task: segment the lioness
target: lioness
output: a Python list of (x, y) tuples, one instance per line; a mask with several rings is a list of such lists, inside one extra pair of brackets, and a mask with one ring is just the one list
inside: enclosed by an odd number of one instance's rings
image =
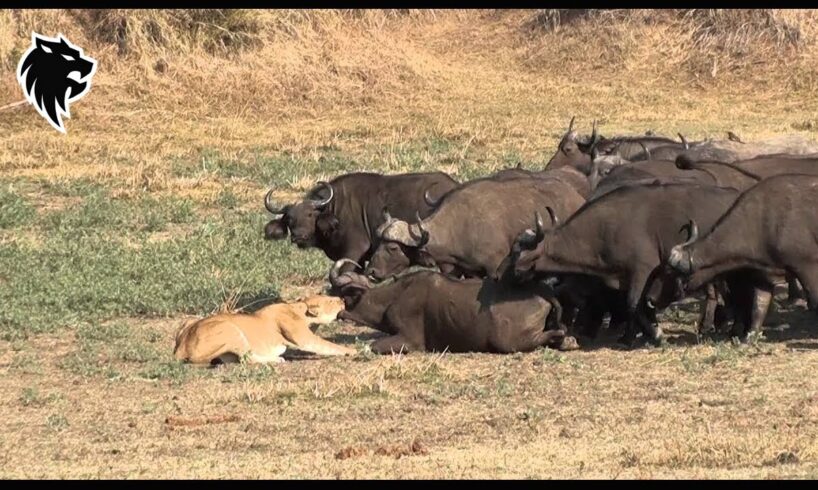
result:
[(281, 356), (289, 347), (320, 355), (355, 355), (355, 350), (332, 343), (314, 334), (309, 328), (309, 324), (325, 324), (334, 321), (339, 311), (344, 309), (343, 300), (337, 297), (313, 296), (303, 301), (290, 304), (275, 304), (264, 307), (251, 314), (219, 314), (197, 320), (186, 320), (177, 333), (174, 354), (176, 359), (197, 364), (237, 362), (246, 355), (247, 362), (258, 363), (285, 362)]

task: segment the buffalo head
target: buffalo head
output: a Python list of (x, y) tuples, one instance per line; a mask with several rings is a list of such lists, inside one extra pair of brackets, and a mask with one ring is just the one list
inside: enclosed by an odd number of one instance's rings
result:
[(591, 169), (591, 151), (596, 145), (600, 143), (600, 137), (597, 132), (596, 125), (594, 121), (592, 136), (583, 138), (573, 129), (574, 118), (572, 118), (567, 131), (559, 143), (558, 148), (556, 152), (549, 161), (546, 167), (552, 169), (567, 166), (573, 167), (585, 174), (588, 175)]
[[(540, 212), (535, 212), (535, 229), (527, 229), (516, 238), (512, 248), (510, 261), (513, 268), (513, 274), (519, 281), (526, 281), (532, 279), (534, 270), (536, 263), (545, 251), (545, 240), (546, 234), (544, 222)], [(552, 228), (556, 228), (559, 224), (559, 220), (551, 207), (546, 207), (550, 217)]]
[[(362, 295), (366, 290), (370, 289), (372, 285), (367, 277), (359, 273), (352, 271), (341, 272), (341, 268), (346, 264), (350, 264), (360, 269), (360, 265), (348, 258), (342, 258), (334, 263), (329, 273), (329, 281), (332, 286), (340, 291), (345, 304), (346, 309), (354, 308)], [(339, 319), (344, 319), (341, 311), (338, 316)]]
[(680, 230), (688, 229), (688, 240), (673, 247), (670, 252), (668, 259), (668, 265), (674, 270), (683, 275), (688, 275), (692, 274), (694, 270), (693, 257), (693, 251), (690, 247), (698, 240), (699, 234), (699, 230), (694, 220), (690, 220), (688, 224), (684, 225)]
[(318, 187), (309, 194), (314, 196), (321, 191), (325, 191), (323, 197), (311, 197), (300, 202), (280, 207), (272, 203), (272, 188), (265, 197), (265, 207), (271, 214), (282, 216), (268, 222), (265, 228), (265, 238), (275, 240), (284, 239), (289, 232), (292, 241), (300, 248), (305, 248), (316, 245), (316, 236), (329, 236), (340, 226), (338, 220), (328, 208), (334, 197), (334, 191), (331, 185), (325, 182), (319, 182)]
[(425, 247), (429, 240), (429, 233), (423, 226), (420, 216), (416, 213), (417, 223), (413, 225), (392, 217), (385, 208), (383, 212), (384, 223), (376, 231), (379, 243), (367, 266), (366, 274), (377, 280), (383, 280), (400, 272), (415, 264), (428, 265), (433, 265), (428, 257)]

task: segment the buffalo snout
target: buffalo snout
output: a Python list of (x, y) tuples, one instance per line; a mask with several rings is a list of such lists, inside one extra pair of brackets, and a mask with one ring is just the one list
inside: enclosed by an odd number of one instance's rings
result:
[(668, 265), (674, 270), (684, 275), (690, 275), (693, 271), (692, 257), (689, 251), (679, 246), (675, 246), (670, 252), (668, 260)]

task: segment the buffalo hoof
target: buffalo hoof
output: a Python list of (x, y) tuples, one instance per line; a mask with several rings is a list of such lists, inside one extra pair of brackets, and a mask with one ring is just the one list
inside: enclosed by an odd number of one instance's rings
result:
[(622, 345), (627, 348), (630, 349), (637, 347), (640, 342), (638, 338), (631, 335), (626, 334), (619, 337), (617, 341), (618, 344)]
[(568, 351), (579, 350), (580, 347), (575, 337), (571, 336), (565, 336), (557, 348), (557, 349), (561, 351)]
[(743, 335), (738, 336), (738, 339), (741, 344), (754, 344), (758, 342), (764, 338), (763, 332), (759, 331), (752, 331), (741, 334)]
[(791, 308), (795, 308), (808, 309), (808, 303), (806, 299), (798, 297), (794, 298), (788, 298), (786, 301), (786, 305)]

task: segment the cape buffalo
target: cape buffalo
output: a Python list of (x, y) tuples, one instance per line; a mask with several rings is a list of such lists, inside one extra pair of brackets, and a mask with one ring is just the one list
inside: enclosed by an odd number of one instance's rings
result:
[(818, 246), (815, 241), (818, 234), (816, 210), (818, 206), (818, 176), (793, 174), (767, 178), (743, 193), (715, 224), (699, 238), (699, 222), (693, 217), (690, 222), (691, 235), (689, 240), (672, 248), (668, 260), (670, 266), (688, 277), (688, 284), (693, 288), (729, 271), (746, 268), (757, 270), (772, 275), (778, 275), (785, 271), (793, 273), (806, 288), (810, 310), (818, 309)]
[[(572, 215), (565, 223), (560, 225), (553, 210), (546, 208), (551, 216), (552, 228), (546, 232), (540, 212), (536, 212), (536, 231), (528, 230), (518, 238), (512, 251), (513, 272), (524, 281), (533, 276), (573, 274), (589, 275), (601, 278), (607, 287), (625, 292), (627, 309), (629, 314), (628, 331), (622, 340), (631, 343), (636, 333), (635, 328), (638, 322), (656, 343), (661, 339), (661, 331), (646, 314), (652, 315), (660, 300), (659, 293), (667, 298), (667, 289), (673, 297), (673, 281), (664, 275), (660, 267), (674, 244), (678, 243), (679, 224), (684, 223), (692, 216), (705, 227), (710, 227), (732, 203), (739, 193), (734, 189), (694, 184), (673, 184), (654, 183), (621, 187), (596, 200), (590, 201)], [(659, 288), (649, 290), (655, 281)]]
[(456, 280), (433, 271), (417, 271), (406, 274), (385, 285), (373, 287), (365, 276), (354, 272), (341, 273), (342, 259), (334, 265), (330, 273), (330, 283), (340, 291), (347, 308), (338, 314), (338, 318), (369, 326), (391, 335), (373, 342), (372, 351), (383, 354), (396, 352), (431, 351), (507, 353), (531, 351), (545, 345), (555, 347), (565, 345), (565, 329), (547, 328), (555, 324), (553, 308), (555, 301), (548, 286), (539, 284), (511, 288), (491, 279), (476, 279)]
[[(704, 171), (718, 176), (717, 180), (720, 185), (728, 185), (742, 191), (748, 189), (761, 180), (772, 176), (784, 174), (801, 174), (818, 175), (818, 160), (813, 156), (780, 154), (782, 155), (766, 155), (745, 160), (729, 162), (707, 161), (694, 161), (687, 155), (682, 155), (674, 161), (678, 168), (691, 172), (700, 172)], [(788, 300), (793, 302), (805, 297), (795, 278), (789, 272), (786, 276), (788, 287)]]
[(276, 205), (271, 201), (272, 189), (265, 195), (265, 207), (271, 214), (282, 216), (269, 222), (265, 227), (265, 239), (284, 239), (289, 232), (291, 239), (299, 248), (318, 247), (331, 259), (335, 260), (346, 257), (359, 262), (367, 262), (377, 243), (376, 229), (383, 223), (382, 209), (387, 206), (396, 217), (411, 219), (417, 215), (426, 216), (432, 211), (423, 194), (430, 190), (438, 196), (459, 185), (453, 178), (441, 172), (390, 175), (371, 173), (352, 173), (338, 177), (327, 183), (322, 182), (301, 202), (284, 206)]
[(377, 231), (380, 242), (365, 272), (379, 281), (414, 265), (437, 266), (446, 273), (460, 273), (469, 276), (495, 275), (499, 265), (508, 254), (514, 239), (526, 228), (529, 218), (536, 210), (549, 206), (568, 216), (585, 201), (571, 186), (559, 179), (518, 178), (503, 180), (481, 179), (464, 185), (448, 193), (432, 214), (424, 220), (417, 216), (414, 224), (391, 216), (391, 210), (385, 213), (383, 224)]

